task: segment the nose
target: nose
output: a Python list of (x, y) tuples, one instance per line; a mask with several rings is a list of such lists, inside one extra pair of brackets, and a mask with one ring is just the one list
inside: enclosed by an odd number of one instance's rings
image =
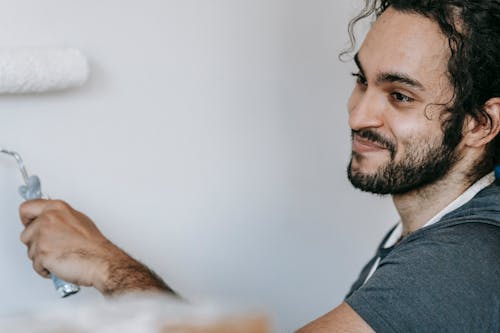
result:
[(348, 106), (349, 112), (349, 125), (353, 131), (370, 128), (379, 128), (383, 126), (383, 116), (384, 104), (378, 95), (369, 89), (362, 91), (355, 89), (350, 97)]

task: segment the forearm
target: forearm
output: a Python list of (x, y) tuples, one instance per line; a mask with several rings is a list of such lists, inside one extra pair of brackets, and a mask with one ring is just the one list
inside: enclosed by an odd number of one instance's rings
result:
[(129, 292), (160, 292), (175, 295), (171, 288), (166, 285), (164, 281), (144, 265), (127, 254), (107, 239), (87, 216), (75, 210), (65, 202), (54, 200), (34, 200), (22, 204), (20, 208), (20, 215), (25, 228), (21, 235), (21, 240), (28, 246), (28, 254), (33, 263), (35, 271), (45, 278), (50, 277), (50, 272), (69, 282), (85, 286), (93, 286), (107, 296), (113, 296)]
[(111, 255), (104, 267), (101, 277), (95, 286), (100, 292), (107, 296), (115, 296), (131, 292), (157, 292), (178, 296), (159, 276), (146, 266), (133, 258), (120, 249), (111, 244), (109, 245), (114, 248), (110, 253)]

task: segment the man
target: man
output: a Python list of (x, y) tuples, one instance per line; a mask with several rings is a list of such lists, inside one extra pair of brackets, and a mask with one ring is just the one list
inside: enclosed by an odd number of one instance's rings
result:
[[(383, 241), (375, 257), (364, 269), (344, 302), (332, 311), (303, 328), (298, 332), (500, 332), (500, 187), (494, 183), (493, 169), (500, 156), (500, 0), (413, 0), (373, 1), (367, 0), (365, 10), (351, 23), (351, 27), (362, 18), (375, 14), (376, 20), (355, 57), (358, 71), (354, 73), (356, 84), (348, 104), (350, 126), (352, 130), (352, 155), (348, 170), (349, 180), (359, 189), (379, 194), (391, 194), (401, 220)], [(155, 290), (172, 292), (157, 276), (107, 240), (89, 219), (62, 202), (37, 200), (23, 204), (20, 209), (22, 221), (26, 227), (20, 239), (27, 244), (35, 270), (47, 278), (49, 270), (67, 281), (95, 287), (105, 294), (114, 295), (133, 290)]]

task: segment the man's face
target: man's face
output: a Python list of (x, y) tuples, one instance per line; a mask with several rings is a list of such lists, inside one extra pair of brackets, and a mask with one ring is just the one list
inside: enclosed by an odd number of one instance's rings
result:
[(420, 15), (403, 13), (390, 8), (377, 20), (368, 34), (356, 58), (358, 68), (356, 85), (349, 100), (349, 124), (352, 130), (352, 155), (348, 170), (348, 176), (354, 186), (365, 191), (382, 194), (401, 194), (420, 188), (443, 177), (457, 159), (454, 149), (443, 145), (442, 116), (443, 105), (452, 101), (452, 87), (447, 77), (447, 65), (450, 54), (447, 40), (436, 23)]

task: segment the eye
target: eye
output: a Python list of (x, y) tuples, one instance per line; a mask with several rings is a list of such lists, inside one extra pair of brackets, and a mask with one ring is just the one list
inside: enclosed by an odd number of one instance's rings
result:
[(409, 103), (414, 101), (414, 99), (410, 97), (398, 92), (395, 92), (391, 94), (395, 101), (402, 103)]
[(356, 78), (356, 82), (361, 85), (366, 86), (368, 85), (368, 83), (365, 77), (360, 73), (354, 73), (355, 72), (351, 73), (351, 75)]

